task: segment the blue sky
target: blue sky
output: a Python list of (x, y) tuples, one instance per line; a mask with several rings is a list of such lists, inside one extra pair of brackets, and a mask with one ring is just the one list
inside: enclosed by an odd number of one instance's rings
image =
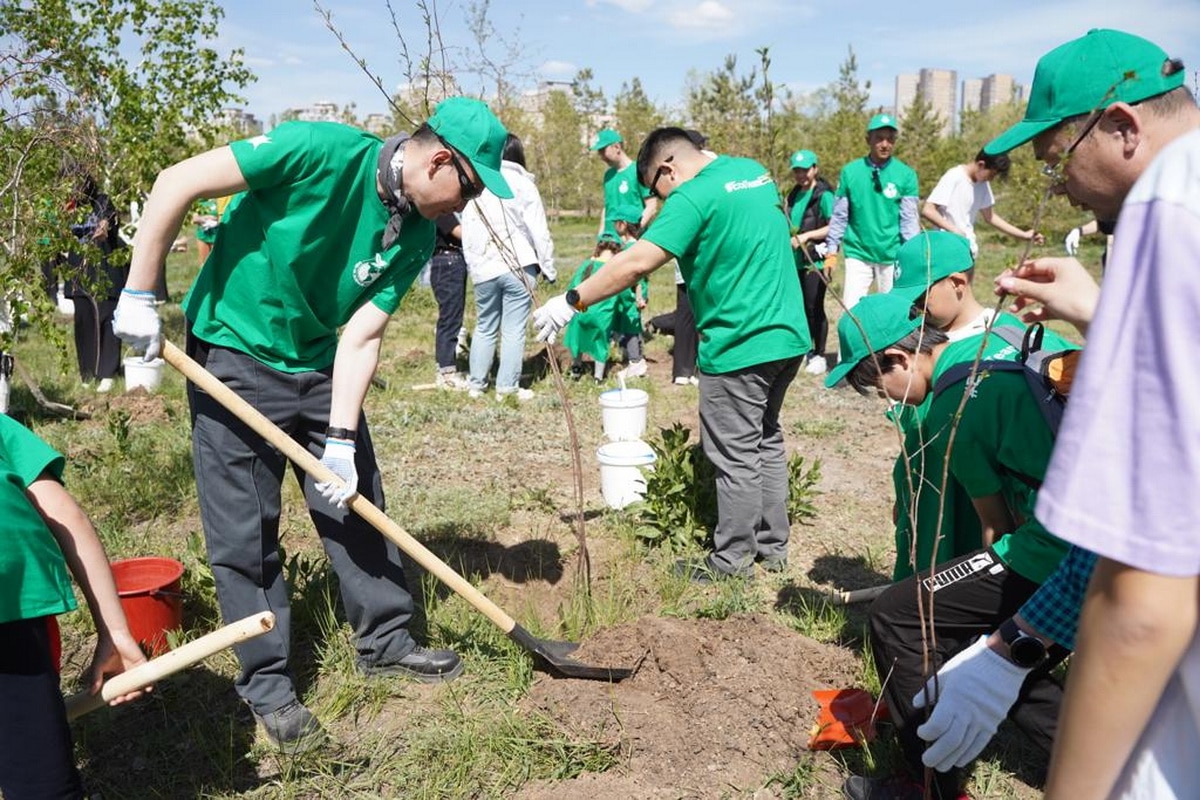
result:
[[(651, 98), (662, 105), (676, 106), (684, 96), (689, 72), (705, 73), (720, 67), (726, 54), (736, 54), (742, 70), (757, 62), (756, 47), (770, 46), (773, 79), (805, 92), (833, 81), (851, 46), (858, 58), (860, 78), (872, 82), (872, 104), (891, 106), (896, 74), (928, 67), (955, 69), (960, 79), (1008, 72), (1027, 85), (1039, 55), (1093, 27), (1115, 27), (1145, 36), (1186, 61), (1189, 85), (1195, 87), (1200, 60), (1200, 3), (1195, 0), (1018, 0), (986, 3), (963, 0), (923, 0), (918, 3), (870, 0), (621, 0), (492, 0), (490, 17), (499, 35), (520, 48), (520, 69), (530, 87), (540, 79), (569, 80), (579, 68), (590, 67), (609, 98), (634, 77), (639, 77)], [(265, 122), (272, 113), (318, 101), (356, 102), (359, 114), (387, 110), (383, 95), (350, 59), (309, 1), (301, 0), (221, 0), (226, 11), (217, 48), (241, 47), (259, 81), (246, 89), (247, 108)], [(385, 0), (320, 0), (352, 47), (390, 89), (405, 81), (398, 38)], [(428, 0), (437, 11), (444, 42), (451, 51), (473, 45), (464, 21), (470, 2)], [(425, 29), (413, 0), (391, 0), (412, 52), (424, 50)]]

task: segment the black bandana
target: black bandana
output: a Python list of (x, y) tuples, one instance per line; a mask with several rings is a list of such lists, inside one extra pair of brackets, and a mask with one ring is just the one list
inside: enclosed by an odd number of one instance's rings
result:
[(383, 202), (391, 213), (382, 240), (382, 247), (386, 250), (394, 244), (402, 230), (404, 219), (412, 210), (412, 205), (403, 193), (401, 172), (399, 168), (393, 169), (392, 162), (397, 151), (401, 149), (410, 138), (408, 134), (402, 133), (387, 140), (380, 153), (377, 170), (378, 179), (383, 191)]

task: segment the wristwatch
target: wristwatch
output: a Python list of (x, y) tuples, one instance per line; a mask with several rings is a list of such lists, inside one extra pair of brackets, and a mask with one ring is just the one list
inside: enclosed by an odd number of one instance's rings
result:
[(1007, 645), (1010, 661), (1020, 667), (1030, 669), (1039, 665), (1047, 656), (1047, 650), (1045, 645), (1040, 639), (1021, 630), (1011, 617), (999, 626), (998, 632), (1003, 642)]
[(581, 312), (586, 311), (587, 306), (583, 305), (578, 292), (574, 289), (568, 289), (565, 294), (565, 299), (568, 305)]

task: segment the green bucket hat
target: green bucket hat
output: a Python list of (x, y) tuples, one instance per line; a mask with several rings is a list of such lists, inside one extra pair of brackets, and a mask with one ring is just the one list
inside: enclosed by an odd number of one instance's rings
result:
[(842, 380), (863, 360), (875, 353), (899, 341), (922, 325), (924, 317), (910, 318), (911, 303), (891, 292), (867, 295), (839, 319), (838, 325), (839, 351), (839, 362), (828, 374), (825, 380), (825, 386), (831, 388)]
[(1106, 108), (1114, 102), (1134, 103), (1165, 93), (1183, 84), (1185, 78), (1184, 69), (1176, 69), (1165, 51), (1146, 39), (1117, 30), (1092, 29), (1084, 36), (1057, 47), (1042, 57), (1037, 64), (1024, 119), (985, 146), (984, 152), (992, 156), (1012, 150), (1071, 117)]
[(500, 171), (503, 149), (509, 133), (483, 101), (465, 97), (450, 97), (438, 104), (427, 123), (430, 129), (465, 158), (471, 165), (486, 188), (502, 199), (508, 199), (515, 196)]
[(899, 124), (894, 116), (885, 113), (881, 113), (873, 116), (869, 122), (867, 129), (868, 132), (883, 128), (891, 128), (899, 131)]
[(593, 143), (590, 148), (591, 151), (598, 151), (610, 145), (623, 142), (623, 138), (617, 131), (607, 128), (603, 128), (598, 133)]
[(905, 242), (898, 251), (891, 293), (903, 298), (911, 305), (936, 282), (952, 274), (971, 269), (974, 265), (969, 242), (965, 237), (948, 231), (939, 230), (921, 233)]
[(818, 164), (818, 159), (816, 154), (810, 150), (801, 149), (794, 152), (791, 157), (789, 166), (793, 169), (807, 169)]

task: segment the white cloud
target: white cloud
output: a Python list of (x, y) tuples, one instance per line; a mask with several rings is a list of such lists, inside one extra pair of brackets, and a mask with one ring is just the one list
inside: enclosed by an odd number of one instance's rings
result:
[(667, 21), (674, 26), (683, 29), (718, 30), (725, 28), (734, 20), (734, 12), (717, 0), (705, 0), (693, 8), (683, 7), (667, 14)]
[(588, 0), (587, 5), (590, 7), (595, 7), (599, 5), (611, 5), (630, 13), (643, 13), (654, 5), (654, 0)]
[(538, 72), (543, 75), (550, 76), (573, 75), (578, 71), (578, 67), (574, 64), (570, 62), (559, 60), (547, 60), (538, 67)]

